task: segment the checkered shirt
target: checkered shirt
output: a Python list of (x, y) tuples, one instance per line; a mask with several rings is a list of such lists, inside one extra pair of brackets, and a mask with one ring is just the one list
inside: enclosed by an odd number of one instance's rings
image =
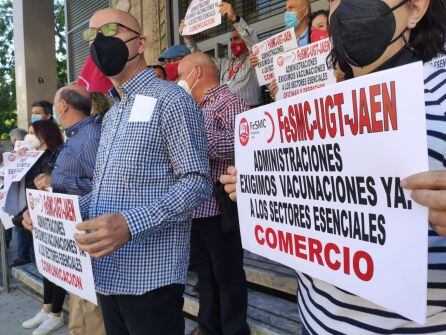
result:
[[(126, 245), (107, 256), (92, 261), (97, 293), (105, 295), (140, 295), (157, 288), (176, 283), (185, 283), (187, 275), (191, 219), (193, 211), (211, 196), (212, 186), (209, 171), (208, 152), (202, 117), (199, 108), (190, 96), (177, 86), (158, 79), (152, 69), (140, 73), (120, 87), (122, 99), (118, 99), (115, 89), (110, 92), (117, 100), (104, 119), (91, 193), (80, 200), (81, 212), (91, 218), (108, 213), (121, 213), (127, 221), (132, 237)], [(128, 122), (136, 94), (158, 99), (149, 122)]]
[[(205, 130), (208, 142), (212, 181), (216, 183), (219, 179), (221, 175), (226, 174), (227, 169), (230, 165), (234, 165), (234, 128), (236, 115), (248, 110), (248, 105), (242, 98), (230, 92), (228, 85), (225, 84), (218, 87), (208, 90), (205, 94), (200, 104), (203, 113)], [(213, 196), (198, 209), (194, 213), (194, 218), (204, 218), (219, 215), (220, 213), (215, 197)]]

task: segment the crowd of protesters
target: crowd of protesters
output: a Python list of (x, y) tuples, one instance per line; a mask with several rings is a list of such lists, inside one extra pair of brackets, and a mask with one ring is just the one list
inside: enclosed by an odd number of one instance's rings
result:
[[(162, 52), (156, 65), (147, 65), (143, 55), (149, 44), (136, 18), (122, 10), (109, 8), (95, 12), (83, 36), (90, 45), (91, 59), (99, 70), (113, 84), (108, 96), (74, 85), (63, 87), (56, 93), (53, 102), (39, 101), (31, 105), (31, 123), (28, 130), (16, 129), (10, 133), (11, 141), (24, 141), (25, 150), (40, 150), (45, 152), (25, 177), (26, 187), (79, 196), (83, 222), (76, 227), (86, 233), (74, 236), (79, 248), (91, 255), (99, 307), (70, 293), (69, 305), (69, 334), (143, 335), (184, 335), (183, 295), (189, 269), (197, 273), (199, 297), (198, 326), (189, 335), (211, 334), (234, 335), (251, 334), (247, 321), (248, 287), (243, 266), (243, 250), (235, 210), (237, 173), (234, 160), (234, 127), (236, 115), (261, 105), (262, 88), (258, 84), (255, 68), (260, 64), (252, 49), (259, 41), (256, 33), (229, 3), (222, 2), (219, 13), (232, 24), (230, 41), (231, 57), (213, 59), (201, 51), (192, 36), (183, 36), (186, 45), (175, 45)], [(330, 0), (330, 11), (312, 11), (309, 0), (287, 0), (283, 19), (284, 27), (294, 29), (299, 47), (331, 37), (333, 50), (328, 60), (340, 81), (419, 61), (424, 61), (426, 114), (430, 171), (407, 177), (402, 183), (416, 202), (429, 208), (429, 265), (427, 323), (420, 325), (327, 283), (297, 271), (297, 301), (304, 334), (446, 334), (446, 69), (434, 68), (429, 61), (446, 52), (446, 0)], [(33, 335), (49, 334), (64, 325), (62, 309), (66, 291), (45, 278), (43, 307), (36, 315), (22, 324), (26, 328), (35, 328)], [(32, 231), (33, 223), (26, 208), (12, 219), (16, 226), (19, 251), (14, 267), (33, 261)], [(267, 89), (273, 101), (279, 87), (274, 79)], [(134, 100), (139, 96), (155, 98), (156, 104), (147, 99), (143, 107)], [(179, 30), (181, 35), (186, 23), (182, 21)]]

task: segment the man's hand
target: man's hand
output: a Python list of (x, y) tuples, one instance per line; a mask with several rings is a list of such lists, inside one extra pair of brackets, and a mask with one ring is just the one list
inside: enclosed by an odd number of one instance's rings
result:
[(430, 171), (427, 172), (416, 174), (406, 178), (401, 182), (401, 186), (404, 188), (412, 191), (411, 195), (414, 201), (429, 208), (429, 220), (434, 230), (440, 235), (446, 238), (446, 171)]
[(260, 63), (259, 58), (256, 54), (250, 54), (248, 57), (249, 62), (250, 60), (250, 66), (252, 70), (254, 68)]
[(46, 189), (51, 187), (52, 180), (50, 175), (48, 174), (39, 174), (34, 180), (34, 182), (36, 189), (41, 190), (46, 190)]
[(20, 148), (17, 152), (19, 156), (25, 156), (27, 151), (27, 148), (23, 147), (24, 148)]
[(179, 28), (179, 33), (181, 37), (182, 35), (184, 39), (187, 42), (191, 40), (191, 36), (185, 35), (187, 36), (184, 36), (183, 35), (183, 31), (186, 26), (186, 24), (184, 20), (181, 20)]
[(22, 223), (23, 227), (29, 231), (32, 231), (34, 227), (30, 217), (29, 212), (27, 209), (23, 214), (23, 218)]
[(75, 234), (74, 238), (82, 251), (89, 253), (91, 257), (100, 258), (109, 254), (126, 244), (131, 239), (131, 233), (125, 218), (120, 214), (105, 214), (94, 219), (77, 224), (76, 228), (81, 231), (85, 231), (87, 234)]
[(223, 175), (220, 177), (220, 181), (224, 186), (225, 191), (229, 194), (230, 199), (233, 201), (237, 201), (236, 185), (237, 179), (237, 171), (235, 167), (231, 166), (230, 166), (227, 171), (228, 175)]
[(222, 17), (227, 16), (230, 21), (235, 22), (237, 18), (237, 16), (232, 5), (226, 2), (222, 2), (220, 5), (220, 13)]
[(276, 99), (276, 97), (278, 90), (278, 85), (276, 79), (274, 79), (268, 86), (269, 93), (271, 98), (274, 100)]

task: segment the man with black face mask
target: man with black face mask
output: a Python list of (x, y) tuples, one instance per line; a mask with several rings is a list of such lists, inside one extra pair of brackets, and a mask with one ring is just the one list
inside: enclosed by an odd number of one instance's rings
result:
[(209, 173), (209, 163), (201, 113), (193, 99), (180, 88), (157, 78), (152, 69), (148, 69), (143, 56), (148, 43), (136, 19), (128, 13), (117, 9), (107, 8), (94, 14), (84, 36), (90, 43), (90, 52), (96, 65), (112, 82), (115, 88), (110, 91), (115, 103), (104, 118), (91, 194), (80, 199), (81, 212), (89, 221), (78, 224), (77, 228), (87, 234), (75, 236), (79, 248), (92, 256), (95, 284), (107, 334), (123, 335), (127, 334), (184, 335), (183, 294), (187, 275), (191, 218), (191, 213), (210, 197), (212, 185)]

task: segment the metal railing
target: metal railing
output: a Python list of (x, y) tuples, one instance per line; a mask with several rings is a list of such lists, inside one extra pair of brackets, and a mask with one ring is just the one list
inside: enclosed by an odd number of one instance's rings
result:
[(2, 274), (3, 286), (0, 290), (0, 291), (4, 292), (9, 293), (9, 282), (8, 273), (7, 254), (6, 237), (5, 230), (3, 224), (0, 223), (0, 247), (1, 245), (0, 253)]

